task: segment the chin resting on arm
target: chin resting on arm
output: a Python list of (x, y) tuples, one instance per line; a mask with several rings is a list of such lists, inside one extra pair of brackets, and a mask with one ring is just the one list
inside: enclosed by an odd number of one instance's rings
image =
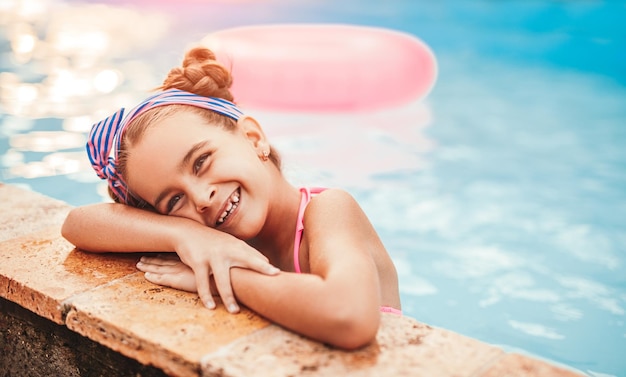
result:
[[(237, 268), (231, 269), (230, 274), (234, 292), (238, 300), (259, 314), (284, 327), (319, 341), (344, 349), (355, 349), (365, 346), (375, 339), (380, 323), (380, 309), (382, 298), (381, 285), (376, 263), (372, 255), (379, 252), (386, 252), (369, 221), (354, 199), (345, 192), (328, 190), (317, 196), (308, 206), (304, 216), (305, 230), (302, 241), (308, 251), (307, 269), (311, 273), (298, 273), (282, 272), (275, 276), (264, 276), (252, 271)], [(152, 280), (157, 283), (173, 286), (165, 281)]]

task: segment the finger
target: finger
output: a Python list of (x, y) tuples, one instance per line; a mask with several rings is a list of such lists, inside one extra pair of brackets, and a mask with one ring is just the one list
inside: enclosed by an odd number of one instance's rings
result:
[(281, 270), (269, 263), (269, 261), (262, 258), (252, 258), (248, 260), (247, 259), (246, 263), (236, 264), (236, 266), (245, 268), (253, 270), (263, 274), (270, 275), (277, 275)]
[(213, 269), (213, 273), (217, 289), (222, 300), (227, 310), (231, 313), (235, 313), (239, 312), (239, 306), (238, 306), (232, 291), (230, 280), (230, 274), (229, 272), (230, 268), (221, 268), (217, 269)]
[(164, 277), (160, 274), (155, 273), (148, 271), (146, 271), (144, 275), (144, 278), (148, 281), (155, 284), (159, 285), (163, 285), (162, 282), (162, 277)]
[(159, 273), (149, 272), (144, 273), (144, 278), (148, 281), (155, 284), (165, 286), (172, 286), (172, 275)]
[(144, 271), (164, 273), (171, 272), (175, 271), (181, 268), (181, 266), (185, 266), (182, 262), (178, 261), (163, 261), (156, 257), (146, 258), (148, 257), (143, 257), (137, 262), (136, 266), (139, 270)]
[(216, 305), (210, 291), (209, 278), (209, 270), (204, 264), (199, 267), (193, 269), (196, 281), (197, 289), (199, 297), (205, 306), (210, 309), (215, 309)]
[(185, 291), (192, 292), (196, 292), (195, 282), (191, 283), (185, 276), (179, 273), (162, 273), (146, 272), (144, 276), (146, 280), (152, 283)]
[(177, 268), (177, 266), (164, 265), (166, 266), (156, 264), (146, 263), (142, 263), (141, 261), (136, 264), (137, 269), (143, 272), (157, 273), (161, 274), (166, 273), (170, 273), (174, 272)]

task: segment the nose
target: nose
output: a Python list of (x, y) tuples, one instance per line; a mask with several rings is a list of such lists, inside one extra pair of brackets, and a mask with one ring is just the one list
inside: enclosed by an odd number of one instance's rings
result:
[(208, 210), (212, 203), (216, 193), (216, 187), (212, 185), (203, 185), (205, 186), (200, 186), (193, 190), (191, 194), (192, 195), (192, 199), (196, 207), (197, 213), (202, 213)]

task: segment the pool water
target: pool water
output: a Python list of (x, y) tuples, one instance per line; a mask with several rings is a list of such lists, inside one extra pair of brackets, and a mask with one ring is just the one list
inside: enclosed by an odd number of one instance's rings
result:
[(374, 113), (339, 114), (255, 113), (287, 162), (285, 172), (294, 182), (343, 186), (354, 194), (372, 220), (398, 267), (404, 314), (432, 325), (442, 327), (500, 346), (556, 362), (594, 376), (626, 376), (626, 32), (626, 4), (616, 1), (342, 1), (181, 1), (174, 6), (165, 1), (9, 1), (0, 4), (0, 181), (27, 187), (75, 205), (105, 200), (104, 185), (95, 178), (82, 149), (91, 124), (123, 105), (128, 106), (157, 84), (170, 67), (178, 64), (185, 49), (214, 30), (243, 25), (283, 22), (334, 22), (385, 27), (411, 33), (426, 42), (437, 56), (440, 77), (427, 99)]

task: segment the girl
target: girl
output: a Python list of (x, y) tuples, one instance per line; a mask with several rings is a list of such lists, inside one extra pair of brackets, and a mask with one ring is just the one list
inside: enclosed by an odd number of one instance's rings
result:
[(396, 270), (377, 234), (356, 201), (346, 192), (335, 189), (295, 188), (280, 173), (280, 159), (255, 119), (243, 114), (236, 106), (229, 90), (232, 80), (229, 72), (215, 60), (214, 53), (204, 48), (195, 48), (187, 53), (181, 67), (172, 69), (158, 92), (124, 116), (124, 109), (94, 126), (86, 149), (97, 175), (106, 180), (115, 203), (78, 207), (71, 211), (62, 228), (63, 236), (79, 248), (96, 252), (174, 251), (178, 256), (142, 257), (137, 266), (150, 282), (197, 293), (208, 308), (216, 307), (211, 293), (220, 295), (226, 308), (233, 313), (238, 311), (237, 300), (275, 323), (312, 338), (341, 348), (354, 349), (373, 341), (378, 329), (381, 311), (401, 313)]

